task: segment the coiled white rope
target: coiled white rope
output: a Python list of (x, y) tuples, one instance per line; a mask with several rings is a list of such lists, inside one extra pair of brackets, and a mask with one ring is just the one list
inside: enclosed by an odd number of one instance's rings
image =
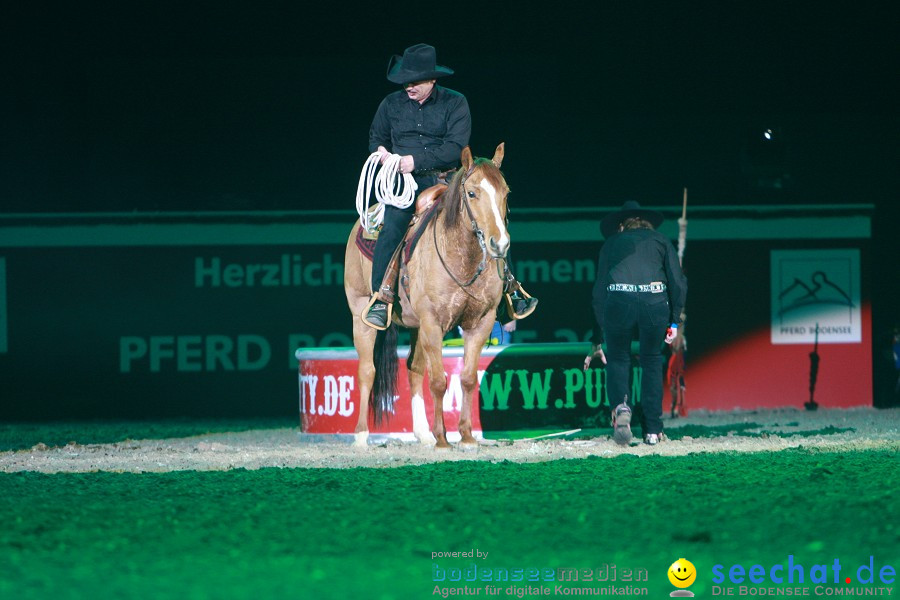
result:
[[(388, 204), (401, 209), (408, 208), (415, 199), (415, 193), (418, 187), (411, 173), (404, 173), (402, 178), (398, 177), (401, 159), (400, 155), (392, 154), (387, 158), (379, 171), (380, 153), (374, 152), (367, 159), (361, 172), (356, 197), (356, 206), (360, 219), (360, 224), (367, 232), (372, 233), (383, 221), (384, 205)], [(369, 203), (373, 187), (375, 191), (375, 197), (379, 204), (370, 210)]]

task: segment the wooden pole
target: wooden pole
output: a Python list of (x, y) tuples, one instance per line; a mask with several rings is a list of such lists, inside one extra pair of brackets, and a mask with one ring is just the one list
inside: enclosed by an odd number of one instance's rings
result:
[[(672, 354), (669, 359), (667, 371), (670, 384), (670, 390), (672, 397), (671, 414), (673, 418), (677, 416), (687, 416), (687, 410), (685, 404), (684, 366), (684, 323), (672, 345)], [(682, 265), (686, 242), (687, 221), (686, 217), (687, 195), (687, 188), (683, 187), (683, 202), (682, 217), (678, 219), (679, 227), (679, 232), (677, 253), (680, 265)]]

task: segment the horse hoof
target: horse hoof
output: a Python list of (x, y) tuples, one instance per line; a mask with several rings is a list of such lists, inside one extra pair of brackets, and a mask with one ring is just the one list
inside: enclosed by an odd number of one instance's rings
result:
[(477, 452), (479, 445), (477, 441), (471, 442), (461, 442), (457, 445), (459, 450), (465, 452)]
[(423, 432), (414, 432), (416, 438), (422, 445), (431, 446), (436, 445), (437, 441), (432, 432), (427, 430)]
[(354, 440), (351, 446), (358, 448), (368, 448), (368, 431), (364, 431), (362, 432), (358, 432), (354, 434)]

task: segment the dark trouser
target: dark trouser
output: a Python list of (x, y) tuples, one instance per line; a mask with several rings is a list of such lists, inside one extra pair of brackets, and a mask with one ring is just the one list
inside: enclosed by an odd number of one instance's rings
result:
[(640, 365), (642, 369), (641, 387), (642, 429), (643, 434), (660, 433), (663, 428), (661, 417), (662, 411), (662, 391), (663, 365), (662, 344), (665, 338), (669, 315), (669, 304), (665, 294), (618, 292), (609, 292), (604, 310), (604, 325), (607, 348), (607, 374), (608, 396), (612, 408), (621, 403), (629, 392), (628, 384), (631, 365), (631, 345), (635, 330), (638, 330)]
[[(383, 225), (378, 237), (374, 251), (371, 283), (373, 291), (377, 292), (382, 283), (383, 278), (393, 253), (402, 240), (415, 213), (415, 201), (411, 206), (403, 210), (389, 205), (385, 206)], [(417, 193), (422, 191), (437, 183), (436, 175), (429, 175), (424, 177), (414, 177), (418, 186)], [(389, 282), (393, 289), (395, 282)]]

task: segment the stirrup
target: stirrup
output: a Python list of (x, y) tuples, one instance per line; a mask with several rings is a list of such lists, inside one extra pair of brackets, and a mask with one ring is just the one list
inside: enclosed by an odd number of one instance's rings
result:
[[(388, 329), (392, 322), (392, 308), (393, 304), (380, 299), (378, 293), (374, 293), (361, 312), (360, 317), (364, 324), (374, 329), (381, 331)], [(367, 320), (368, 313), (370, 309), (377, 300), (385, 304), (387, 312), (385, 326), (380, 327)]]
[(533, 298), (520, 285), (513, 293), (520, 292), (525, 299), (527, 308), (524, 313), (517, 313), (514, 308), (513, 301), (509, 292), (505, 292), (504, 294), (507, 306), (507, 310), (508, 314), (512, 319), (517, 320), (523, 319), (533, 313), (537, 305), (537, 299), (529, 306), (527, 306), (527, 301)]

